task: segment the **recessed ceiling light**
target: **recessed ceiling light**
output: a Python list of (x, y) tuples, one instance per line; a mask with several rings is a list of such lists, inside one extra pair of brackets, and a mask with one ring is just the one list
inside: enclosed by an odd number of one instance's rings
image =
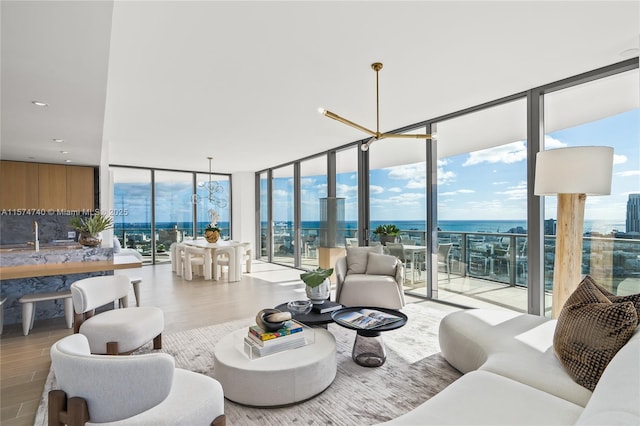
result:
[(30, 156), (26, 158), (31, 159), (32, 159), (32, 160), (36, 158), (32, 156)]
[(67, 163), (71, 163), (73, 161), (68, 159), (64, 161)]
[(629, 58), (637, 56), (640, 54), (640, 49), (638, 48), (630, 48), (620, 52), (620, 56)]
[(64, 155), (70, 153), (67, 151), (60, 151), (60, 153)]
[(33, 104), (40, 107), (48, 107), (49, 105), (47, 103), (40, 101), (35, 100), (31, 102)]
[(55, 139), (51, 139), (55, 142), (60, 143), (64, 142), (64, 139), (54, 138)]

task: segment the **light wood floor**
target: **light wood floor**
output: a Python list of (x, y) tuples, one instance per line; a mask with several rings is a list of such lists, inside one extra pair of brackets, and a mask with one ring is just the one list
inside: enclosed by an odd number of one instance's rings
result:
[[(244, 274), (241, 282), (227, 283), (226, 274), (220, 282), (204, 281), (201, 277), (188, 282), (172, 273), (170, 264), (146, 266), (140, 269), (119, 271), (115, 273), (141, 277), (141, 305), (156, 306), (162, 308), (165, 318), (165, 334), (253, 316), (258, 310), (292, 300), (304, 298), (304, 286), (298, 277), (301, 271), (268, 263), (254, 262), (252, 274)], [(0, 399), (1, 413), (0, 422), (3, 426), (32, 425), (50, 366), (49, 349), (54, 342), (71, 333), (65, 326), (63, 318), (37, 322), (28, 336), (23, 336), (21, 325), (6, 325), (0, 340)], [(420, 300), (408, 298), (407, 302)]]

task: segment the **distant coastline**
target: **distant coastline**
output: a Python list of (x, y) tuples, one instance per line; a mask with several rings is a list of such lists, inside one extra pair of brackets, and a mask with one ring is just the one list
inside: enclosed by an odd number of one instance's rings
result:
[[(528, 223), (524, 220), (443, 220), (438, 222), (439, 229), (444, 232), (476, 232), (505, 233), (512, 229), (520, 227), (526, 230)], [(595, 232), (603, 234), (608, 234), (614, 230), (625, 232), (626, 225), (624, 221), (585, 220), (584, 228), (585, 232)], [(378, 225), (393, 223), (403, 231), (425, 231), (425, 221), (417, 220), (373, 220), (370, 227), (373, 231)], [(157, 230), (170, 230), (176, 226), (181, 230), (191, 230), (192, 222), (159, 222), (155, 224)], [(121, 232), (123, 228), (127, 230), (150, 229), (150, 223), (115, 223), (115, 233)], [(320, 229), (320, 221), (302, 221), (302, 229)], [(293, 223), (289, 221), (275, 221), (275, 229), (291, 229)], [(354, 231), (358, 228), (356, 221), (345, 221), (345, 229)], [(229, 229), (229, 223), (222, 221), (217, 224), (223, 229)], [(205, 228), (208, 222), (199, 222), (199, 229)], [(263, 227), (267, 225), (263, 223)]]

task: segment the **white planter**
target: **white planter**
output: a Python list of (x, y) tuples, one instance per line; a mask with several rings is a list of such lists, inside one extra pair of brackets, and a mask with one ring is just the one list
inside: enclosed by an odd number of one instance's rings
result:
[(307, 297), (311, 300), (314, 305), (319, 304), (323, 304), (330, 297), (331, 289), (331, 282), (329, 278), (327, 278), (319, 286), (313, 287), (305, 286), (306, 293)]

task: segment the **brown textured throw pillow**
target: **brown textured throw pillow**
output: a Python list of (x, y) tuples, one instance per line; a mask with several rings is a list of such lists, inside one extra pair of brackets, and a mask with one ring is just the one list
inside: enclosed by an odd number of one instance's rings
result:
[(607, 365), (617, 352), (631, 337), (638, 324), (638, 315), (635, 304), (631, 301), (622, 301), (614, 303), (607, 297), (588, 275), (568, 299), (562, 309), (557, 322), (553, 341), (555, 353), (571, 377), (579, 384), (593, 391)]
[(583, 281), (587, 281), (593, 284), (607, 299), (613, 303), (632, 302), (635, 306), (640, 320), (640, 293), (636, 294), (629, 295), (623, 296), (618, 296), (612, 293), (605, 289), (601, 286), (597, 284), (593, 278), (588, 275), (586, 275)]

